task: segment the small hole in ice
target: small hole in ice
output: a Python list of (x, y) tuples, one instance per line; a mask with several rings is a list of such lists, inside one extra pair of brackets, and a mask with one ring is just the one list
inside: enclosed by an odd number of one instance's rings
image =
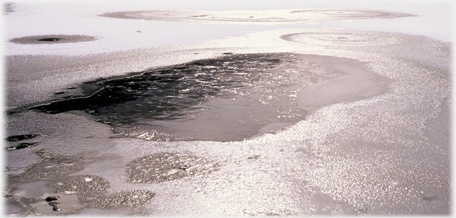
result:
[(51, 42), (58, 41), (62, 38), (41, 38), (37, 40), (40, 41), (44, 41)]

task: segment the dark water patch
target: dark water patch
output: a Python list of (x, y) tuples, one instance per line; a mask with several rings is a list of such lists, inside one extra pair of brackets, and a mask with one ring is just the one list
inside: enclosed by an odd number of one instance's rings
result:
[(133, 183), (147, 184), (150, 183), (156, 183), (178, 179), (185, 177), (208, 174), (219, 169), (220, 165), (216, 162), (208, 160), (204, 158), (192, 155), (177, 153), (166, 153), (158, 153), (136, 159), (130, 162), (126, 167), (128, 182)]
[(41, 38), (37, 40), (40, 41), (53, 42), (60, 41), (61, 38)]
[(204, 63), (196, 62), (191, 65), (156, 71), (145, 72), (140, 75), (116, 79), (110, 79), (94, 82), (90, 82), (82, 84), (83, 93), (90, 96), (72, 98), (35, 107), (32, 109), (39, 109), (47, 113), (53, 114), (73, 110), (84, 110), (95, 115), (108, 114), (100, 118), (102, 119), (116, 117), (118, 122), (132, 123), (136, 118), (148, 117), (154, 119), (175, 119), (182, 115), (181, 110), (186, 109), (205, 100), (208, 96), (215, 96), (225, 86), (235, 82), (233, 78), (226, 80), (226, 75), (213, 75), (206, 72), (199, 74), (195, 72), (199, 68), (205, 68), (206, 64), (211, 64), (209, 60), (208, 63)]
[(32, 147), (36, 146), (39, 143), (35, 142), (30, 142), (32, 143), (21, 143), (17, 145), (13, 146), (10, 146), (5, 149), (8, 151), (9, 151), (21, 149)]
[(42, 35), (28, 36), (16, 38), (11, 39), (10, 42), (21, 44), (44, 44), (65, 43), (72, 43), (81, 42), (92, 41), (96, 40), (96, 38), (92, 36), (78, 35), (72, 35), (54, 34), (56, 35), (50, 34), (52, 35)]
[(38, 134), (26, 134), (22, 135), (16, 135), (10, 136), (5, 139), (8, 141), (20, 141), (34, 138), (40, 135)]
[(8, 110), (4, 113), (7, 115), (13, 115), (19, 113), (23, 112), (22, 111), (20, 108), (18, 109), (14, 109)]
[(60, 197), (58, 196), (50, 196), (46, 198), (45, 201), (49, 202), (54, 201), (56, 201), (60, 199)]

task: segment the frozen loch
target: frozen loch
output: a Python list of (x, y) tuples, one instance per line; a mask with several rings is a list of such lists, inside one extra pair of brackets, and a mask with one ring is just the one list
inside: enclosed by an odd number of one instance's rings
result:
[[(4, 214), (12, 215), (213, 216), (275, 215), (284, 216), (333, 215), (449, 215), (451, 210), (450, 141), (451, 73), (451, 42), (446, 36), (445, 13), (430, 13), (444, 6), (419, 6), (397, 10), (392, 7), (350, 8), (346, 5), (336, 9), (327, 5), (294, 5), (294, 9), (264, 8), (239, 10), (188, 5), (175, 6), (143, 3), (126, 5), (39, 4), (23, 3), (5, 5), (5, 119), (6, 127), (4, 143)], [(428, 32), (413, 27), (418, 23), (437, 28)]]

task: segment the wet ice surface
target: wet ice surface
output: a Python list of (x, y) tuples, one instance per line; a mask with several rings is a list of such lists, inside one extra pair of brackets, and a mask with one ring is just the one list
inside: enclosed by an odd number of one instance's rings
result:
[[(294, 99), (299, 106), (313, 111), (302, 120), (282, 131), (264, 134), (248, 140), (227, 142), (209, 141), (151, 141), (127, 138), (112, 139), (111, 127), (95, 121), (85, 114), (77, 111), (49, 114), (33, 111), (25, 111), (8, 115), (7, 136), (38, 136), (17, 141), (9, 141), (7, 146), (22, 142), (39, 142), (36, 146), (7, 152), (7, 167), (8, 183), (6, 200), (8, 214), (39, 214), (52, 215), (67, 214), (90, 215), (153, 215), (157, 216), (222, 215), (349, 215), (353, 214), (376, 215), (450, 214), (450, 185), (449, 110), (451, 99), (450, 45), (424, 37), (359, 31), (300, 29), (272, 31), (244, 37), (222, 40), (222, 46), (230, 45), (231, 51), (244, 46), (246, 53), (261, 53), (290, 52), (302, 54), (306, 57), (320, 57), (319, 61), (341, 60), (338, 66), (350, 73), (302, 87)], [(129, 178), (137, 178), (156, 169), (159, 173), (173, 177), (159, 182), (133, 183)], [(61, 211), (55, 212), (44, 198), (58, 194)], [(363, 81), (356, 90), (348, 87), (332, 91), (336, 81), (353, 86), (353, 81)], [(368, 93), (370, 85), (365, 84), (386, 85), (374, 95)], [(195, 164), (199, 173), (189, 175), (183, 174)], [(200, 52), (215, 44), (200, 45)], [(318, 94), (319, 98), (312, 98), (308, 93)], [(161, 161), (155, 161), (149, 157), (157, 157)], [(87, 81), (93, 81), (93, 77), (87, 76)], [(226, 110), (230, 105), (222, 104)], [(323, 98), (331, 100), (318, 101)]]
[[(127, 77), (107, 79), (82, 84), (82, 88), (89, 96), (77, 97), (70, 97), (47, 104), (31, 107), (49, 113), (57, 113), (74, 110), (83, 110), (95, 116), (97, 121), (111, 125), (117, 137), (133, 137), (149, 140), (211, 140), (224, 141), (241, 140), (258, 134), (260, 129), (271, 123), (280, 128), (267, 130), (273, 132), (304, 119), (305, 114), (310, 110), (339, 101), (350, 101), (339, 96), (319, 99), (316, 92), (305, 88), (310, 85), (323, 84), (326, 80), (337, 84), (328, 84), (339, 89), (338, 94), (359, 99), (379, 94), (385, 91), (387, 80), (371, 74), (361, 67), (348, 69), (342, 67), (347, 64), (360, 64), (353, 60), (330, 57), (285, 53), (276, 54), (257, 54), (231, 55), (217, 59), (201, 60), (160, 70), (151, 70)], [(354, 97), (340, 90), (355, 89)], [(297, 102), (298, 93), (310, 96)], [(351, 85), (341, 81), (343, 77), (356, 83)], [(360, 90), (361, 85), (366, 90)]]

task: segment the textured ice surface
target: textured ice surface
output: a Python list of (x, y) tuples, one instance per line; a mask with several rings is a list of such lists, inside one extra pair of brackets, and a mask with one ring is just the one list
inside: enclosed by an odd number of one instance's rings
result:
[(348, 32), (344, 31), (339, 33), (333, 32), (331, 34), (327, 34), (324, 32), (318, 31), (320, 32), (309, 32), (288, 34), (281, 36), (282, 39), (294, 42), (305, 44), (316, 44), (324, 46), (365, 46), (375, 46), (375, 47), (387, 45), (391, 45), (403, 43), (403, 39), (392, 35), (375, 33), (371, 32)]
[[(252, 139), (233, 142), (201, 141), (183, 141), (161, 142), (127, 138), (111, 139), (110, 127), (92, 120), (84, 114), (73, 111), (53, 115), (28, 111), (8, 115), (6, 136), (37, 134), (41, 135), (28, 140), (40, 143), (36, 146), (7, 152), (7, 167), (5, 173), (15, 182), (7, 183), (6, 197), (8, 214), (25, 215), (68, 213), (83, 215), (152, 215), (156, 216), (285, 215), (405, 215), (450, 214), (450, 186), (449, 109), (452, 103), (451, 97), (450, 44), (419, 36), (334, 29), (310, 29), (294, 26), (289, 29), (278, 29), (223, 39), (186, 47), (111, 53), (86, 57), (31, 57), (29, 63), (35, 64), (37, 60), (48, 60), (44, 65), (36, 64), (41, 72), (24, 63), (15, 65), (15, 75), (8, 75), (9, 105), (18, 106), (54, 99), (54, 94), (85, 81), (139, 71), (152, 67), (185, 63), (197, 59), (216, 58), (226, 52), (241, 53), (264, 53), (287, 52), (353, 59), (363, 63), (369, 71), (390, 81), (389, 90), (384, 94), (362, 99), (353, 97), (351, 89), (340, 90), (344, 99), (316, 109), (302, 120), (283, 131), (272, 134), (268, 133)], [(219, 163), (218, 170), (202, 175), (188, 176), (158, 183), (134, 184), (128, 182), (127, 165), (141, 158), (165, 153), (183, 154)], [(67, 194), (61, 196), (61, 211), (55, 213), (44, 199), (55, 194), (47, 185), (93, 182), (97, 178), (109, 182), (109, 187), (98, 197), (88, 194)], [(51, 50), (43, 51), (41, 45), (7, 45), (8, 54), (42, 54), (46, 52), (61, 54), (94, 53), (83, 50), (97, 42), (104, 46), (107, 41), (99, 40), (84, 45), (54, 44)], [(387, 23), (402, 26), (408, 31), (415, 26), (422, 29), (421, 23), (426, 17), (390, 19)], [(139, 22), (147, 21), (112, 19), (130, 29), (135, 35)], [(40, 35), (36, 29), (19, 28), (11, 33), (16, 37), (27, 35)], [(94, 35), (91, 28), (82, 24), (79, 34)], [(309, 91), (332, 89), (323, 83), (316, 83), (316, 88)], [(70, 18), (81, 11), (72, 7), (64, 17)], [(83, 21), (112, 18), (92, 18), (99, 13), (89, 13)], [(135, 47), (127, 42), (117, 50)], [(18, 8), (18, 12), (9, 12), (8, 16), (26, 13)], [(52, 26), (39, 29), (48, 35)], [(293, 40), (287, 41), (279, 36), (291, 35)], [(348, 84), (352, 81), (346, 77), (339, 77)], [(107, 28), (104, 37), (116, 28)], [(51, 66), (53, 59), (61, 66)], [(324, 96), (334, 93), (315, 92)], [(27, 60), (24, 56), (16, 60)], [(176, 52), (162, 52), (169, 49)]]
[(178, 179), (189, 176), (202, 175), (218, 170), (219, 166), (216, 162), (212, 162), (200, 157), (185, 154), (171, 153), (157, 153), (155, 154), (135, 159), (128, 164), (126, 168), (128, 177), (128, 182), (133, 183), (156, 183)]
[(345, 10), (335, 10), (325, 9), (321, 10), (315, 9), (309, 9), (307, 10), (280, 10), (254, 11), (250, 10), (224, 11), (178, 11), (174, 10), (138, 11), (109, 12), (101, 15), (101, 16), (125, 19), (138, 19), (149, 20), (168, 21), (191, 22), (220, 22), (253, 23), (298, 22), (305, 23), (312, 23), (330, 21), (340, 21), (361, 19), (390, 18), (413, 16), (409, 14), (377, 11)]

